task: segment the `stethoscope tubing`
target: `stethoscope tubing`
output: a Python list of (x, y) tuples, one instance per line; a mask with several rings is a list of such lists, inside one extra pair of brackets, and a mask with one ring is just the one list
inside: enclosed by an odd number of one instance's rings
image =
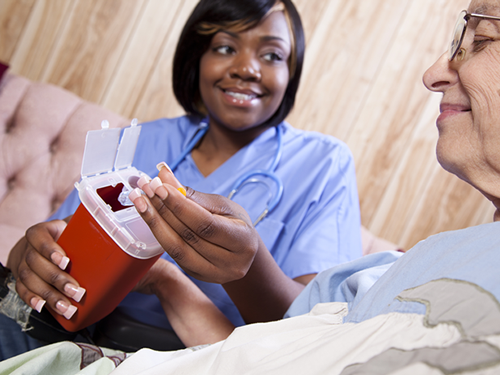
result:
[[(282, 183), (278, 176), (274, 173), (280, 161), (282, 154), (282, 125), (276, 125), (277, 149), (272, 163), (268, 170), (255, 170), (247, 172), (236, 181), (228, 196), (229, 199), (232, 199), (242, 185), (253, 176), (260, 175), (266, 176), (274, 181), (277, 187), (277, 191), (272, 200), (268, 202), (267, 206), (257, 219), (253, 224), (255, 226), (271, 212), (279, 203), (282, 197), (284, 188)], [(200, 128), (179, 156), (170, 166), (170, 167), (174, 172), (178, 166), (193, 149), (196, 145), (206, 133), (208, 130), (208, 125), (206, 121), (202, 121)]]

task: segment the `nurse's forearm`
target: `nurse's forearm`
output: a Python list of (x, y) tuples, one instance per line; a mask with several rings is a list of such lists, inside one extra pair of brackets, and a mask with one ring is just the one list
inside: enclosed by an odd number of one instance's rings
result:
[(172, 327), (181, 340), (187, 347), (213, 343), (217, 342), (226, 338), (235, 329), (232, 324), (213, 303), (194, 283), (172, 264), (168, 264), (165, 270), (164, 274), (156, 284), (154, 292), (158, 297)]
[(303, 289), (304, 285), (293, 280), (286, 276), (274, 260), (272, 256), (266, 248), (260, 238), (259, 249), (249, 270), (245, 276), (239, 280), (224, 284), (223, 286), (239, 310), (246, 323), (264, 322), (281, 319), (293, 301)]

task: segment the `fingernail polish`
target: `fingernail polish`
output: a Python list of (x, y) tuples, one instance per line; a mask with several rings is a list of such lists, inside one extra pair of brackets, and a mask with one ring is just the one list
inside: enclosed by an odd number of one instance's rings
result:
[(41, 299), (37, 297), (32, 297), (30, 301), (31, 306), (39, 313), (41, 313), (41, 311), (46, 302), (46, 301)]
[(152, 180), (148, 177), (150, 176), (143, 176), (145, 175), (141, 176), (137, 182), (137, 184), (141, 190), (142, 188), (143, 190), (143, 186), (150, 183), (149, 182)]
[(156, 167), (158, 171), (162, 171), (160, 170), (165, 167), (166, 169), (167, 167), (168, 171), (173, 174), (173, 172), (169, 166), (164, 162), (159, 162), (161, 163), (158, 163)]
[(69, 320), (74, 315), (77, 310), (77, 307), (73, 305), (70, 305), (63, 301), (58, 301), (56, 304), (56, 309), (60, 312), (61, 312), (64, 317)]
[(150, 186), (153, 191), (157, 191), (156, 190), (158, 187), (164, 185), (159, 177), (156, 177), (151, 181)]
[(67, 283), (64, 287), (64, 290), (67, 294), (69, 296), (74, 300), (79, 303), (86, 292), (86, 291), (87, 290), (81, 287), (77, 287), (71, 283)]
[(68, 257), (64, 256), (56, 251), (51, 254), (51, 259), (61, 270), (65, 270), (70, 261), (70, 260)]
[(143, 213), (146, 212), (147, 208), (148, 208), (147, 203), (146, 203), (144, 198), (141, 197), (132, 201), (135, 207), (139, 213)]
[(142, 195), (139, 189), (137, 188), (135, 189), (133, 189), (129, 194), (129, 200), (133, 202), (134, 200)]

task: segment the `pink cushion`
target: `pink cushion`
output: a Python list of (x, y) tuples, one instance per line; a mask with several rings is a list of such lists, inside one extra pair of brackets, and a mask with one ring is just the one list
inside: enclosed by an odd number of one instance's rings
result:
[(87, 130), (99, 129), (102, 120), (107, 119), (112, 127), (122, 127), (130, 124), (129, 120), (101, 107), (83, 100), (68, 91), (49, 84), (32, 82), (22, 77), (7, 73), (0, 85), (0, 244), (0, 261), (5, 265), (8, 252), (29, 226), (44, 220), (53, 213), (64, 200), (80, 177), (80, 170)]

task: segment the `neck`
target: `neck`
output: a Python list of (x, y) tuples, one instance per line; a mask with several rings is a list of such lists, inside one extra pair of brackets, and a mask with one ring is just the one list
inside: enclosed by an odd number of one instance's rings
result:
[(242, 131), (234, 131), (216, 124), (210, 121), (209, 129), (197, 146), (192, 150), (191, 155), (200, 172), (206, 177), (218, 168), (242, 148), (249, 144), (261, 134), (270, 127), (257, 127)]

